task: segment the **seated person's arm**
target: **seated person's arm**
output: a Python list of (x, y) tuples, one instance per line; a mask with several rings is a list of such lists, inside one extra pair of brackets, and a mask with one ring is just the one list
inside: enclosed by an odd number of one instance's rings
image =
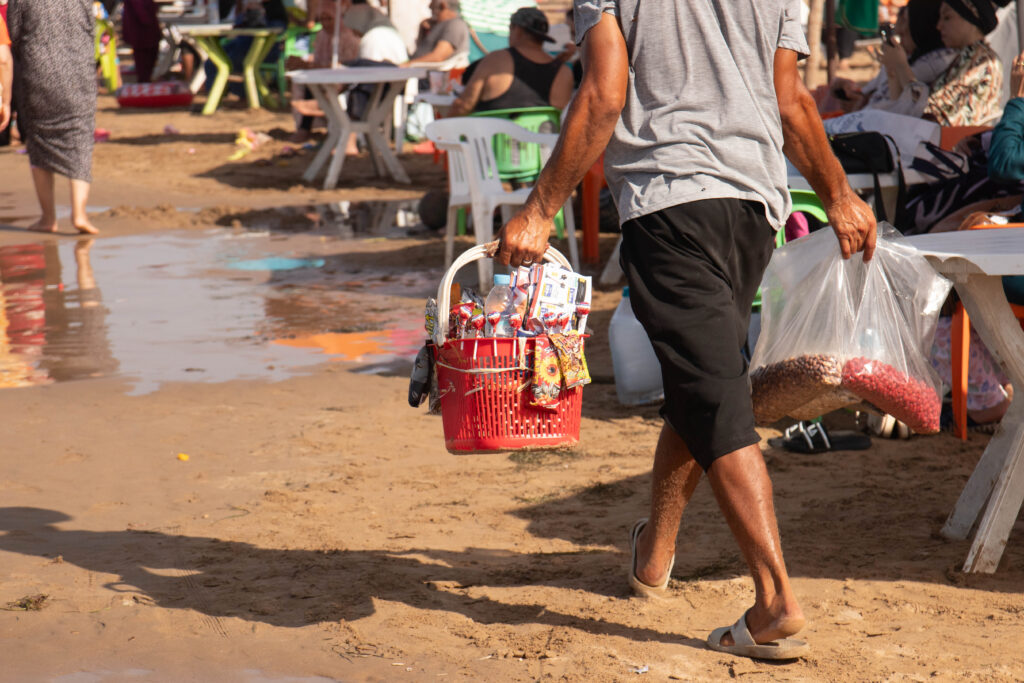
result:
[(452, 56), (455, 52), (454, 46), (446, 40), (440, 40), (430, 52), (415, 58), (406, 63), (408, 65), (414, 65), (422, 63), (428, 63), (441, 62)]
[(474, 111), (481, 97), (487, 79), (491, 74), (492, 70), (491, 66), (492, 56), (490, 55), (479, 62), (474, 69), (471, 77), (463, 91), (450, 108), (448, 116), (466, 116)]
[(1011, 99), (1006, 104), (1002, 118), (993, 131), (989, 153), (988, 165), (989, 177), (999, 182), (1018, 182), (1024, 179), (1024, 96), (1024, 58), (1020, 55), (1014, 60), (1011, 72)]
[(552, 84), (549, 95), (549, 101), (552, 106), (561, 110), (567, 106), (572, 96), (574, 83), (572, 71), (567, 67), (560, 68)]
[(1024, 180), (1024, 98), (1013, 98), (1007, 104), (1002, 118), (993, 131), (988, 160), (989, 177), (999, 182), (1013, 183)]

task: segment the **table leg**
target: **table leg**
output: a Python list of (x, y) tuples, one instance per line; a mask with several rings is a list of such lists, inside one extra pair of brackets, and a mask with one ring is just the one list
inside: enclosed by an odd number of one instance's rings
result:
[(276, 35), (269, 35), (265, 36), (254, 36), (250, 47), (243, 62), (243, 73), (248, 104), (251, 109), (256, 109), (260, 107), (261, 98), (268, 99), (270, 92), (259, 73), (260, 67), (276, 41)]
[[(340, 98), (344, 95), (333, 92), (334, 88), (328, 85), (324, 85), (314, 90), (317, 99), (329, 122), (329, 137), (333, 136), (333, 156), (330, 161), (324, 184), (323, 189), (335, 189), (345, 159), (347, 143), (353, 128), (351, 120), (341, 103)], [(331, 154), (326, 140), (322, 152), (325, 148)]]
[(202, 111), (202, 115), (212, 115), (218, 107), (224, 92), (231, 70), (231, 61), (221, 46), (217, 37), (211, 36), (198, 36), (194, 38), (217, 68), (217, 73), (213, 83), (210, 88), (207, 99)]
[[(959, 498), (942, 531), (943, 535), (952, 538), (966, 538), (980, 513), (982, 517), (963, 571), (994, 572), (1004, 549), (1006, 541), (1024, 501), (1024, 401), (1012, 403), (996, 433), (989, 443)], [(1024, 335), (1006, 300), (1000, 277), (971, 273), (963, 282), (957, 282), (957, 289), (979, 335), (992, 355), (1002, 366), (1014, 386), (1024, 386)]]
[[(371, 152), (375, 160), (375, 165), (381, 166), (380, 171), (385, 169), (396, 181), (406, 184), (410, 184), (411, 180), (398, 159), (392, 152), (384, 135), (385, 117), (391, 114), (395, 98), (402, 93), (394, 92), (395, 88), (389, 88), (389, 84), (378, 84), (367, 113), (367, 128), (366, 133)], [(384, 92), (390, 92), (389, 96), (384, 96)]]
[[(308, 87), (318, 102), (328, 121), (328, 134), (320, 148), (302, 177), (308, 182), (313, 182), (328, 159), (336, 145), (340, 133), (341, 123), (333, 118), (332, 111), (329, 102), (335, 95), (331, 91), (332, 87), (319, 84), (309, 84)], [(341, 151), (344, 152), (344, 144)]]

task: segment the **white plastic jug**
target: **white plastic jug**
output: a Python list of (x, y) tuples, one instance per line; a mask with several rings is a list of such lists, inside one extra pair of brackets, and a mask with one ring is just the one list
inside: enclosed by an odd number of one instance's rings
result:
[(635, 317), (629, 299), (629, 287), (623, 288), (623, 297), (612, 317), (609, 330), (609, 335), (616, 389), (619, 402), (626, 405), (641, 405), (661, 401), (664, 395), (660, 365), (650, 341), (640, 322)]

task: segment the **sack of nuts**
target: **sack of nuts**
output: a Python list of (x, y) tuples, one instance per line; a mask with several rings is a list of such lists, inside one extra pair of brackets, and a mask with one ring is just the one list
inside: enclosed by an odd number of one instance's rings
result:
[(918, 433), (931, 433), (938, 430), (939, 380), (927, 360), (940, 308), (949, 291), (950, 282), (936, 273), (917, 250), (903, 243), (900, 233), (884, 222), (878, 228), (878, 240), (874, 258), (866, 264), (859, 255), (843, 261), (833, 233), (823, 230), (776, 250), (762, 282), (762, 332), (752, 358), (750, 377), (754, 413), (757, 424), (768, 425), (786, 416), (805, 421), (865, 400), (904, 422)]

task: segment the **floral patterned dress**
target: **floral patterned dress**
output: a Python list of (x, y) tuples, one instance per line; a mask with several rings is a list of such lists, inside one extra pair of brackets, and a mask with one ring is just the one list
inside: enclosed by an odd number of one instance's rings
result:
[(1002, 68), (998, 55), (983, 41), (979, 41), (962, 49), (950, 67), (933, 83), (924, 114), (943, 126), (965, 126), (982, 125), (998, 116), (1003, 77)]

